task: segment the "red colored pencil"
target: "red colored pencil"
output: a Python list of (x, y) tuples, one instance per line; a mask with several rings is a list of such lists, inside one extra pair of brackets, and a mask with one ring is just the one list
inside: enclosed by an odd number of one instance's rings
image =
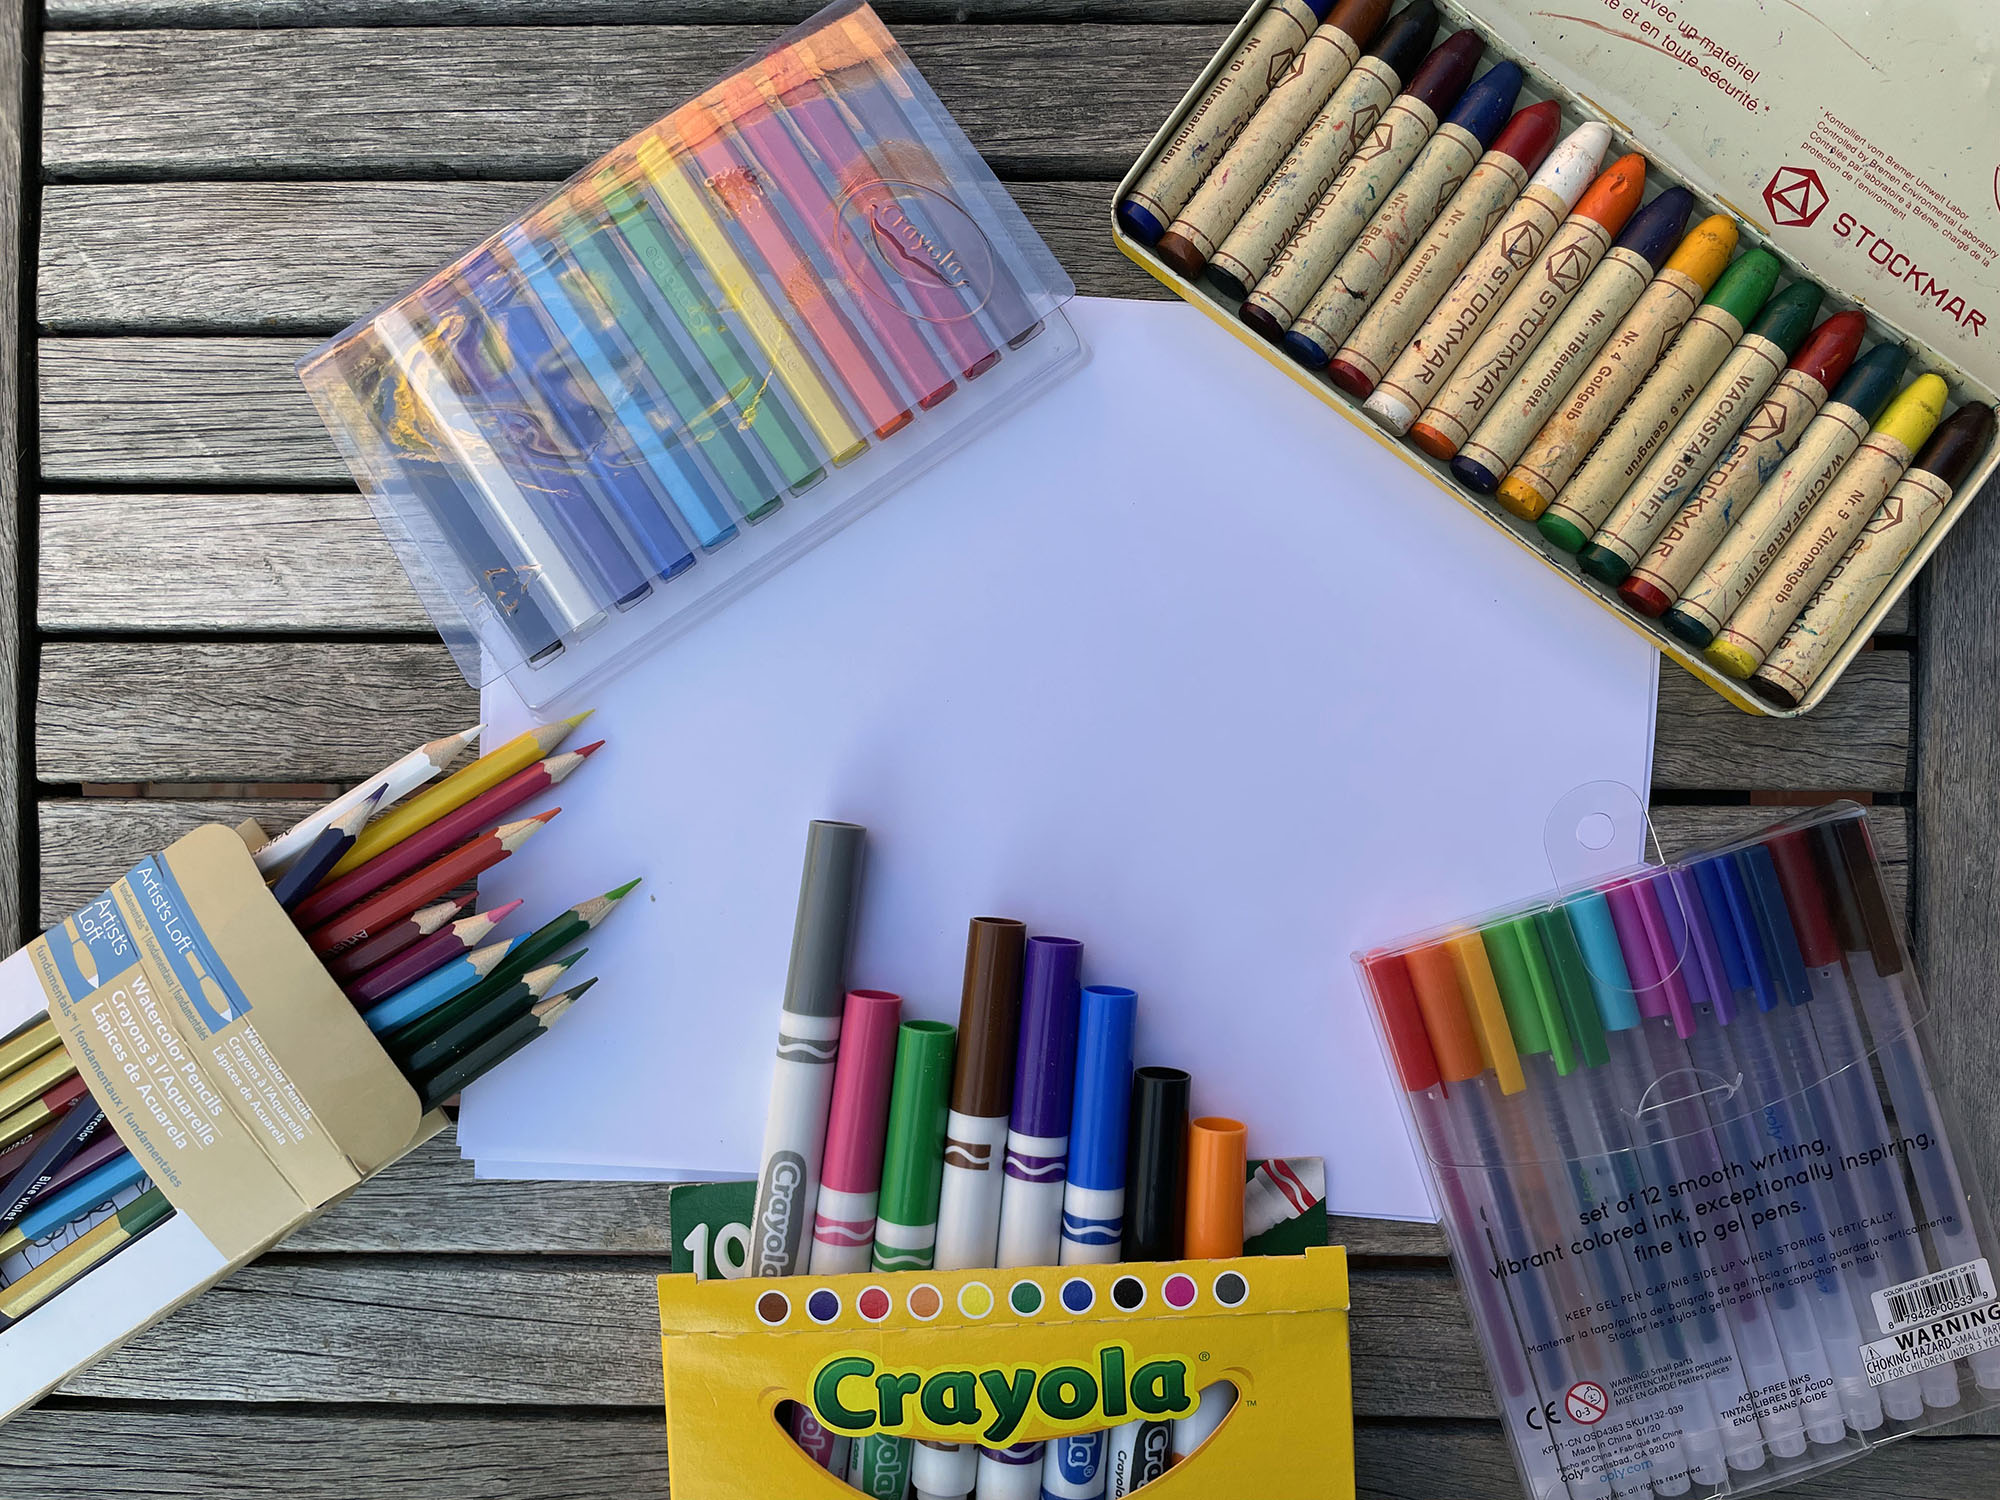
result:
[(523, 904), (518, 898), (499, 907), (460, 920), (415, 943), (383, 963), (373, 967), (345, 986), (347, 995), (359, 1007), (393, 993), (440, 966), (477, 948), (495, 927)]
[[(508, 857), (561, 809), (557, 808), (494, 829), (447, 854), (390, 887), (362, 901), (307, 935), (307, 941), (316, 953), (329, 954), (354, 947), (388, 925), (396, 923), (424, 904), (466, 883)], [(328, 965), (338, 979), (361, 970), (339, 971)]]
[(303, 929), (313, 928), (495, 824), (507, 812), (564, 779), (605, 741), (544, 759), (525, 768), (354, 869), (318, 887), (293, 911), (294, 919)]
[(388, 959), (457, 918), (475, 903), (476, 893), (467, 893), (425, 908), (328, 961), (326, 967), (335, 979), (343, 982)]

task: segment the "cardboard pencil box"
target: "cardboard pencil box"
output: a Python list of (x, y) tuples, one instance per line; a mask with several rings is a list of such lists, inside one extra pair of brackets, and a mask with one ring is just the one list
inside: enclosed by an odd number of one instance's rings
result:
[[(1895, 343), (1910, 355), (1903, 381), (1934, 372), (1949, 386), (1948, 412), (1970, 402), (1993, 404), (2000, 379), (2000, 173), (1989, 145), (2000, 136), (2000, 105), (1986, 72), (1970, 64), (1993, 49), (1991, 9), (1962, 0), (1886, 12), (1857, 0), (1753, 7), (1713, 0), (1589, 0), (1550, 9), (1515, 0), (1438, 0), (1437, 40), (1468, 26), (1486, 42), (1480, 69), (1511, 59), (1526, 75), (1515, 109), (1549, 99), (1561, 105), (1562, 134), (1595, 120), (1613, 132), (1603, 165), (1630, 151), (1647, 159), (1646, 197), (1680, 184), (1695, 195), (1689, 229), (1710, 213), (1731, 215), (1739, 229), (1738, 253), (1763, 246), (1782, 262), (1781, 287), (1803, 278), (1824, 289), (1819, 318), (1858, 308), (1868, 319), (1863, 349)], [(1448, 467), (1376, 426), (1325, 374), (1300, 364), (1241, 320), (1241, 302), (1205, 278), (1188, 279), (1112, 216), (1118, 247), (1142, 267), (1516, 542), (1534, 563), (1557, 570), (1630, 628), (1745, 712), (1788, 717), (1811, 711), (1833, 687), (2000, 464), (2000, 449), (1990, 442), (1931, 523), (1801, 692), (1765, 698), (1632, 607), (1529, 524), (1459, 483)], [(1114, 208), (1183, 129), (1261, 20), (1279, 7), (1259, 1), (1240, 22), (1118, 187)], [(1249, 63), (1275, 81), (1296, 76), (1304, 54), (1297, 39), (1271, 42)]]
[[(441, 1112), (424, 1113), (414, 1092), (267, 888), (250, 855), (265, 839), (253, 823), (238, 830), (211, 823), (138, 863), (100, 897), (0, 963), (0, 1035), (19, 1040), (51, 1020), (61, 1040), (35, 1065), (62, 1072), (65, 1055), (94, 1102), (169, 1207), (134, 1226), (145, 1231), (0, 1330), (0, 1415), (9, 1417), (276, 1243), (443, 1127)], [(104, 1208), (0, 1260), (2, 1299), (41, 1263), (117, 1216)], [(114, 1200), (128, 1211), (140, 1196), (141, 1182)]]

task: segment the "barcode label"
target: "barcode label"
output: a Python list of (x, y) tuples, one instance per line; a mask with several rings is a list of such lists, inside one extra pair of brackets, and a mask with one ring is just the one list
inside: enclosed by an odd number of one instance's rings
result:
[(1892, 1333), (1995, 1300), (1995, 1289), (1987, 1260), (1983, 1258), (1874, 1292), (1872, 1297), (1878, 1322), (1885, 1333)]

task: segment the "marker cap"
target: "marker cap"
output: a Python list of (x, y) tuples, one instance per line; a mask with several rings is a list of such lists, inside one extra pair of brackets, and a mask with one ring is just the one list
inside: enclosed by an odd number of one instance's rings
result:
[(1491, 142), (1508, 120), (1524, 79), (1522, 68), (1510, 61), (1502, 61), (1479, 76), (1466, 89), (1446, 121), (1465, 130), (1484, 146)]
[(1407, 95), (1439, 116), (1447, 114), (1463, 93), (1484, 50), (1484, 42), (1477, 31), (1467, 28), (1456, 32), (1435, 48), (1417, 69), (1404, 90)]
[(1022, 922), (1006, 918), (975, 917), (969, 925), (959, 1024), (958, 1050), (951, 1105), (960, 1114), (983, 1119), (1009, 1116), (1021, 991), (1021, 972), (1025, 931)]
[(1127, 1262), (1179, 1258), (1183, 1241), (1191, 1079), (1184, 1070), (1149, 1066), (1136, 1069), (1133, 1080), (1122, 1256)]
[(1587, 968), (1567, 916), (1558, 908), (1535, 913), (1534, 922), (1568, 1029), (1580, 1061), (1588, 1067), (1603, 1066), (1609, 1058), (1604, 1029), (1595, 1002)]
[(1758, 842), (1737, 853), (1737, 859), (1756, 914), (1758, 933), (1770, 964), (1778, 995), (1795, 1005), (1807, 1004), (1812, 998), (1805, 960), (1770, 847)]
[(1811, 282), (1797, 281), (1769, 300), (1749, 332), (1774, 344), (1790, 359), (1810, 329), (1823, 299), (1823, 290)]
[(899, 1027), (894, 1079), (882, 1162), (879, 1215), (897, 1224), (919, 1225), (935, 1220), (942, 1179), (943, 1143), (946, 1130), (956, 1033), (953, 1027), (936, 1021), (906, 1021)]
[(1730, 315), (1743, 328), (1749, 328), (1770, 298), (1782, 268), (1776, 257), (1762, 247), (1753, 247), (1728, 266), (1718, 277), (1705, 302)]
[(1780, 888), (1791, 916), (1801, 955), (1809, 969), (1840, 963), (1843, 949), (1815, 868), (1810, 841), (1804, 829), (1768, 836), (1764, 841), (1775, 864)]
[(1136, 1017), (1136, 992), (1114, 986), (1092, 986), (1082, 989), (1068, 1177), (1082, 1187), (1096, 1189), (1123, 1188), (1125, 1181), (1133, 1035)]
[(1838, 819), (1830, 825), (1840, 854), (1839, 866), (1855, 897), (1877, 973), (1885, 977), (1902, 972), (1906, 964), (1897, 925), (1871, 842), (1865, 817), (1854, 816)]
[(1791, 361), (1789, 368), (1809, 376), (1828, 389), (1833, 388), (1852, 363), (1866, 330), (1866, 317), (1857, 311), (1833, 314), (1820, 324), (1807, 339)]
[(816, 819), (810, 823), (783, 1007), (792, 1014), (826, 1017), (841, 1015), (844, 1002), (844, 975), (865, 831), (860, 825)]
[(1677, 186), (1665, 190), (1642, 208), (1628, 221), (1615, 246), (1640, 255), (1657, 271), (1664, 264), (1669, 253), (1681, 239), (1686, 220), (1694, 205), (1693, 195), (1687, 188)]
[(1552, 149), (1560, 132), (1561, 120), (1559, 104), (1553, 100), (1546, 100), (1522, 109), (1515, 113), (1492, 143), (1490, 150), (1515, 160), (1529, 173), (1535, 172)]
[(1407, 951), (1404, 959), (1442, 1082), (1455, 1083), (1478, 1077), (1487, 1066), (1478, 1033), (1460, 993), (1457, 970), (1451, 952), (1441, 944)]
[(1896, 390), (1908, 360), (1908, 352), (1898, 345), (1880, 344), (1854, 362), (1832, 393), (1829, 402), (1847, 405), (1860, 414), (1865, 421), (1873, 423)]
[(1023, 1134), (1047, 1137), (1068, 1135), (1073, 1100), (1080, 992), (1079, 979), (1081, 943), (1065, 937), (1037, 936), (1027, 939), (1024, 966), (1025, 974), (1013, 1088), (1011, 1126)]
[(1456, 967), (1461, 993), (1476, 1029), (1485, 1061), (1494, 1071), (1504, 1095), (1524, 1090), (1525, 1079), (1500, 995), (1483, 943), (1477, 935), (1464, 932), (1445, 941)]
[(1931, 372), (1919, 376), (1891, 400), (1875, 423), (1875, 430), (1897, 440), (1914, 453), (1921, 450), (1941, 420), (1948, 400), (1948, 389), (1942, 377)]
[(836, 1191), (867, 1192), (879, 1189), (888, 1111), (894, 1075), (901, 1007), (901, 997), (886, 991), (854, 990), (847, 994), (836, 1061), (821, 1180)]
[(1408, 79), (1429, 50), (1437, 29), (1438, 19), (1433, 0), (1418, 0), (1389, 18), (1367, 53), (1378, 59), (1392, 71), (1398, 80)]
[(1912, 463), (1912, 468), (1933, 474), (1955, 490), (1990, 445), (1995, 431), (1995, 411), (1990, 405), (1968, 404), (1941, 423)]
[(1247, 1130), (1241, 1121), (1219, 1117), (1205, 1117), (1194, 1120), (1189, 1128), (1187, 1208), (1183, 1255), (1191, 1259), (1219, 1259), (1240, 1256), (1243, 1249), (1243, 1199), (1247, 1177)]
[(1604, 226), (1613, 236), (1617, 235), (1637, 208), (1643, 195), (1646, 178), (1646, 163), (1644, 157), (1635, 153), (1620, 158), (1596, 176), (1578, 200), (1571, 216), (1590, 219)]
[(1666, 268), (1680, 272), (1705, 289), (1711, 287), (1729, 264), (1739, 239), (1739, 233), (1735, 220), (1727, 215), (1712, 215), (1695, 226), (1680, 243), (1666, 263)]
[(1592, 891), (1568, 902), (1560, 909), (1568, 920), (1583, 962), (1599, 1018), (1606, 1031), (1626, 1030), (1638, 1025), (1641, 1018), (1610, 906), (1604, 894)]
[(1323, 25), (1338, 29), (1362, 47), (1366, 46), (1378, 32), (1388, 12), (1390, 0), (1339, 0), (1329, 8), (1315, 4), (1315, 13), (1321, 16)]
[(1439, 1069), (1403, 956), (1380, 951), (1363, 958), (1362, 965), (1370, 981), (1396, 1070), (1405, 1092), (1422, 1093), (1438, 1085), (1440, 1078)]
[(1716, 934), (1704, 891), (1695, 869), (1683, 868), (1673, 870), (1669, 876), (1677, 902), (1671, 905), (1663, 899), (1663, 910), (1669, 914), (1669, 928), (1672, 932), (1676, 913), (1686, 927), (1684, 973), (1695, 1005), (1710, 1004), (1719, 1023), (1727, 1026), (1735, 1017), (1735, 989)]

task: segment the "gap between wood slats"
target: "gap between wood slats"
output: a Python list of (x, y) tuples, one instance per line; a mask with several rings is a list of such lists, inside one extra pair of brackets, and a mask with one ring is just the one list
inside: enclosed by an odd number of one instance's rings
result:
[[(446, 27), (656, 25), (793, 25), (805, 21), (818, 7), (809, 0), (671, 0), (661, 5), (642, 0), (352, 0), (51, 0), (46, 9), (52, 29), (347, 27), (351, 26)], [(1014, 23), (1036, 25), (1102, 24), (1118, 22), (1234, 25), (1246, 8), (1227, 0), (959, 0), (882, 0), (874, 7), (889, 25)]]
[[(562, 177), (668, 112), (778, 34), (776, 26), (650, 26), (630, 27), (57, 32), (47, 40), (43, 168), (55, 180), (197, 177)], [(979, 152), (1002, 176), (1115, 179), (1130, 165), (1228, 32), (1222, 25), (900, 26), (897, 38)]]

